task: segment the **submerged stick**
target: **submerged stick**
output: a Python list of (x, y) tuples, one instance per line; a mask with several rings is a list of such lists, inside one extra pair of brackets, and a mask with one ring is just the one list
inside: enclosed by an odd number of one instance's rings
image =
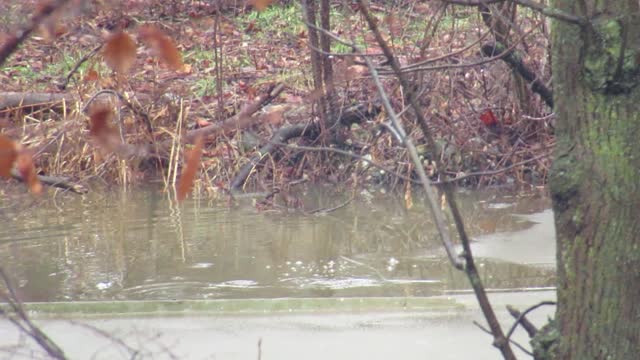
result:
[[(61, 189), (70, 191), (77, 194), (84, 194), (88, 192), (88, 189), (84, 186), (80, 184), (69, 181), (67, 178), (41, 175), (37, 175), (39, 181), (43, 184)], [(11, 174), (13, 178), (19, 181), (24, 182), (26, 181), (22, 177), (17, 171), (13, 170)]]

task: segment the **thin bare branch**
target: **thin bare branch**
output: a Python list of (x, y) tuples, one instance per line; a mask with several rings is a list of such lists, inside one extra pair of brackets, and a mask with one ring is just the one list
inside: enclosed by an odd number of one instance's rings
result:
[(6, 302), (10, 307), (14, 314), (10, 314), (0, 308), (0, 315), (4, 315), (26, 335), (33, 340), (52, 358), (60, 360), (66, 360), (67, 358), (62, 349), (53, 341), (37, 326), (33, 323), (24, 310), (16, 294), (12, 284), (3, 268), (0, 267), (0, 277), (9, 291), (8, 295), (0, 291), (0, 299)]
[[(585, 18), (564, 12), (564, 11), (529, 0), (506, 0), (531, 9), (539, 12), (546, 16), (567, 22), (582, 26), (584, 26), (589, 22)], [(454, 5), (471, 6), (479, 6), (500, 3), (506, 1), (504, 0), (440, 0), (446, 3)]]
[[(470, 243), (453, 190), (450, 186), (444, 186), (445, 195), (463, 248), (464, 268), (486, 320), (494, 337), (494, 344), (501, 352), (505, 360), (516, 360), (515, 356), (504, 334), (489, 300), (473, 258)], [(416, 93), (409, 82), (405, 74), (403, 74), (398, 61), (380, 32), (378, 28), (376, 19), (369, 13), (366, 0), (358, 0), (360, 11), (366, 20), (378, 44), (382, 49), (400, 84), (417, 120), (423, 134), (434, 155), (438, 153), (436, 144), (429, 128), (423, 111), (416, 98)], [(430, 189), (426, 176), (419, 176), (425, 189)], [(379, 91), (383, 93), (379, 80), (374, 77)], [(440, 159), (436, 157), (437, 167), (442, 168)], [(433, 211), (435, 217), (436, 211), (441, 211), (437, 205)], [(418, 162), (418, 170), (423, 168), (422, 163)], [(389, 115), (393, 118), (393, 109)], [(410, 143), (407, 143), (411, 155)], [(459, 264), (459, 260), (454, 265)]]
[(66, 4), (70, 0), (58, 0), (56, 1), (41, 2), (39, 10), (32, 17), (27, 25), (23, 29), (15, 31), (11, 34), (10, 34), (5, 42), (0, 48), (0, 65), (3, 65), (5, 61), (30, 35), (44, 20), (57, 10)]
[[(509, 339), (510, 343), (511, 343), (525, 353), (531, 356), (534, 354), (514, 340)], [(473, 323), (475, 325), (481, 330), (486, 333), (490, 335), (493, 335), (489, 329), (487, 329), (478, 322), (474, 320)]]
[(539, 303), (532, 306), (528, 308), (519, 315), (514, 323), (507, 333), (508, 334), (506, 336), (508, 340), (514, 332), (517, 326), (525, 317), (528, 313), (540, 307), (545, 306), (553, 305), (557, 305), (558, 304), (554, 301), (543, 301)]
[(507, 171), (515, 167), (520, 166), (549, 156), (552, 154), (545, 153), (523, 161), (518, 162), (513, 164), (499, 169), (487, 171), (476, 172), (465, 174), (461, 176), (455, 178), (438, 181), (432, 183), (437, 185), (457, 182), (470, 177), (480, 176), (493, 175), (499, 174)]

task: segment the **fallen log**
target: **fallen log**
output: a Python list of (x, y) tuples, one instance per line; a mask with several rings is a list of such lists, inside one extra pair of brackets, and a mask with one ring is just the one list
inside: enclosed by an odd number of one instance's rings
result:
[(71, 102), (77, 100), (77, 98), (71, 94), (59, 93), (49, 93), (17, 92), (0, 92), (0, 111), (15, 108), (33, 107), (33, 108), (46, 106), (59, 105), (63, 102)]
[[(258, 150), (257, 154), (250, 158), (248, 162), (241, 167), (230, 183), (230, 190), (237, 190), (244, 186), (246, 180), (254, 168), (260, 164), (268, 155), (272, 154), (284, 143), (294, 138), (303, 137), (314, 139), (318, 137), (320, 133), (320, 128), (316, 123), (310, 124), (297, 124), (281, 128), (275, 132), (269, 142)], [(341, 125), (348, 127), (355, 123), (359, 123), (365, 119), (370, 119), (380, 112), (380, 106), (356, 105), (343, 110), (339, 119)]]

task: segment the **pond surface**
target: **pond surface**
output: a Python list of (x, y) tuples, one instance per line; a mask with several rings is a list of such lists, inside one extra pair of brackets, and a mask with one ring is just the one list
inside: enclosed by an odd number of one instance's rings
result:
[[(84, 196), (61, 194), (51, 198), (13, 197), (3, 199), (0, 205), (0, 263), (12, 278), (22, 301), (133, 300), (280, 298), (375, 297), (428, 296), (467, 292), (469, 287), (465, 276), (451, 267), (447, 261), (429, 214), (424, 212), (419, 199), (413, 199), (414, 206), (408, 211), (402, 196), (377, 193), (359, 193), (349, 203), (350, 195), (323, 188), (316, 188), (275, 198), (276, 204), (294, 204), (296, 209), (259, 205), (252, 199), (187, 200), (180, 205), (160, 190), (133, 190), (125, 192), (94, 193)], [(457, 193), (471, 235), (485, 284), (488, 289), (517, 291), (553, 287), (555, 280), (553, 224), (549, 200), (539, 193), (517, 195), (486, 191)], [(313, 210), (335, 208), (333, 211), (310, 214)]]

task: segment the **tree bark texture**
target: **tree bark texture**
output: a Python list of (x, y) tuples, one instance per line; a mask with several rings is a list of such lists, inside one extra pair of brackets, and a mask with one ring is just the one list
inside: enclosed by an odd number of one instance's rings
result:
[(550, 5), (554, 8), (586, 19), (588, 24), (583, 26), (555, 20), (552, 29), (555, 110), (558, 118), (556, 156), (550, 179), (557, 235), (558, 285), (558, 308), (556, 317), (560, 338), (556, 359), (637, 359), (640, 342), (640, 60), (640, 6), (638, 1), (616, 0), (556, 0)]

